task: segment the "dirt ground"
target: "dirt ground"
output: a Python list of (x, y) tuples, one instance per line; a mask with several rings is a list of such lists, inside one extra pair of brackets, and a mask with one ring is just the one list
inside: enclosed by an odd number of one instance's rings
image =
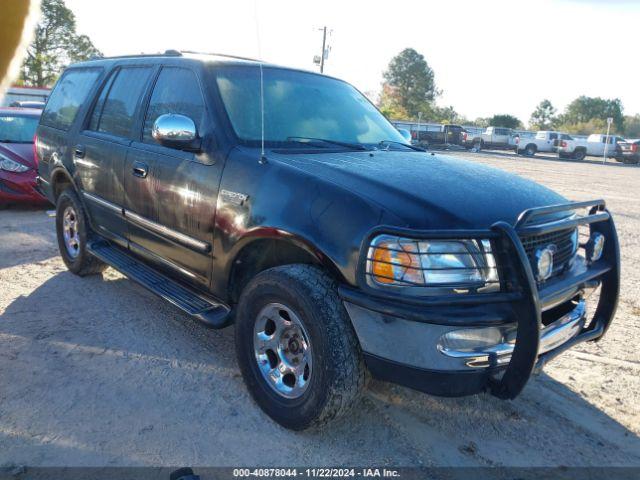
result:
[(532, 379), (521, 396), (513, 401), (500, 401), (486, 394), (457, 400), (433, 397), (381, 382), (373, 382), (352, 415), (321, 431), (294, 433), (275, 425), (255, 405), (244, 387), (234, 356), (233, 327), (220, 331), (209, 330), (109, 268), (102, 277), (77, 278), (66, 270), (57, 252), (53, 219), (42, 210), (12, 209), (0, 211), (0, 465), (64, 466), (198, 465), (217, 466), (251, 465), (530, 466), (640, 466), (640, 192), (640, 167), (586, 161), (581, 163), (536, 157), (532, 159), (497, 153), (456, 154), (537, 180), (576, 201), (604, 197), (617, 220), (623, 259), (622, 297), (616, 319), (604, 341), (581, 345), (552, 362), (541, 375)]

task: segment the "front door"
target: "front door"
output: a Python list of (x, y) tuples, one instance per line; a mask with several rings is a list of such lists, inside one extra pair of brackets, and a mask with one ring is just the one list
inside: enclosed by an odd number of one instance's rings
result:
[(130, 249), (158, 268), (181, 276), (182, 280), (203, 288), (209, 288), (211, 276), (213, 234), (217, 193), (222, 165), (212, 161), (206, 153), (189, 152), (160, 145), (152, 138), (151, 129), (157, 117), (168, 112), (189, 116), (196, 125), (199, 135), (206, 137), (210, 126), (198, 78), (195, 72), (187, 68), (163, 67), (156, 81), (145, 117), (141, 141), (133, 141), (128, 153), (125, 169), (125, 216), (127, 220)]

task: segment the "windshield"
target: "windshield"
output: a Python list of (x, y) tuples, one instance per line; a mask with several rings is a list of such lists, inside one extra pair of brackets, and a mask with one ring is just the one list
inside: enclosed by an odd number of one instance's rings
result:
[(37, 117), (0, 115), (0, 142), (7, 143), (32, 143), (39, 120)]
[[(300, 146), (299, 139), (311, 139), (354, 144), (376, 144), (387, 141), (406, 144), (404, 138), (370, 102), (352, 86), (344, 82), (320, 75), (283, 69), (263, 67), (264, 87), (264, 116), (265, 142), (267, 146)], [(216, 81), (229, 118), (237, 136), (244, 142), (258, 146), (261, 137), (260, 90), (260, 68), (253, 66), (236, 66), (216, 69)], [(325, 144), (334, 148), (337, 144)]]

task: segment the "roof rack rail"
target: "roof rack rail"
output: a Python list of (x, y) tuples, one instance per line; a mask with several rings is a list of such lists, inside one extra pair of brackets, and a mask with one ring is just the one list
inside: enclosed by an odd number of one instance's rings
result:
[(126, 58), (152, 57), (165, 56), (182, 56), (181, 52), (177, 50), (169, 49), (164, 52), (152, 53), (128, 54), (124, 55), (106, 56), (94, 56), (89, 59), (91, 60), (113, 59)]
[(264, 62), (258, 59), (247, 57), (240, 56), (236, 55), (226, 54), (211, 52), (205, 52), (185, 50), (182, 50), (178, 53), (182, 54), (183, 53), (192, 54), (207, 55), (216, 56), (235, 59), (250, 61), (259, 62)]

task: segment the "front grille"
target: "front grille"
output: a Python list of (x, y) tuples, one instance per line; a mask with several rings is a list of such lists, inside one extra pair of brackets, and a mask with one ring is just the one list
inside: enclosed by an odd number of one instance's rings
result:
[(557, 249), (553, 258), (554, 262), (553, 275), (557, 275), (563, 271), (573, 257), (576, 252), (577, 246), (574, 242), (577, 236), (574, 236), (575, 229), (571, 228), (550, 233), (537, 235), (522, 236), (521, 240), (531, 263), (532, 267), (535, 271), (537, 259), (536, 258), (536, 252), (539, 248), (543, 248), (551, 244), (555, 245)]

